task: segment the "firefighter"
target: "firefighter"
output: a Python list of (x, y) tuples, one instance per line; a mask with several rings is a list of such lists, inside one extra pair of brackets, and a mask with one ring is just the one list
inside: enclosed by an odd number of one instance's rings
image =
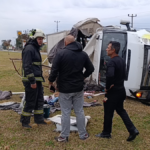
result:
[(43, 91), (42, 82), (44, 82), (44, 79), (42, 75), (42, 65), (41, 67), (42, 60), (40, 52), (40, 47), (41, 47), (43, 43), (43, 39), (45, 38), (45, 35), (41, 30), (37, 29), (36, 30), (32, 30), (32, 37), (26, 44), (22, 52), (22, 72), (23, 76), (22, 78), (23, 84), (25, 88), (25, 103), (23, 108), (21, 117), (20, 122), (21, 122), (23, 127), (32, 128), (29, 124), (30, 122), (30, 118), (33, 111), (34, 113), (34, 119), (35, 123), (40, 124), (48, 124), (44, 121), (43, 112), (43, 106), (44, 102), (43, 95)]

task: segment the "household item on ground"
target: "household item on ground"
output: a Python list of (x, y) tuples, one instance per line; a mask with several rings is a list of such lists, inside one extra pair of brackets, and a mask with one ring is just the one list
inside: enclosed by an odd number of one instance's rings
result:
[(14, 104), (16, 102), (2, 102), (4, 103), (0, 103), (0, 107), (1, 106), (5, 107), (3, 106), (9, 106)]
[(17, 112), (21, 112), (21, 111), (20, 107), (19, 109), (20, 103), (12, 102), (3, 102), (5, 103), (0, 103), (0, 110), (7, 110), (11, 109)]
[(25, 101), (25, 94), (26, 93), (22, 94), (22, 98), (19, 108), (22, 109)]
[[(61, 123), (61, 119), (62, 115), (56, 115), (56, 116), (49, 118), (47, 118), (56, 124), (56, 129), (53, 131), (60, 132), (61, 132), (62, 128)], [(73, 132), (71, 131), (77, 132), (78, 131), (76, 117), (72, 116), (70, 116), (70, 131)], [(85, 116), (85, 127), (86, 127), (88, 122), (91, 117), (89, 116)]]
[(56, 97), (53, 95), (51, 96), (44, 96), (44, 104), (50, 104), (48, 105), (54, 106), (54, 104), (58, 101), (58, 97)]
[(87, 96), (88, 99), (92, 99), (94, 97), (90, 96)]
[(0, 100), (10, 99), (12, 95), (12, 92), (10, 91), (0, 91)]
[[(22, 112), (22, 108), (24, 107), (20, 107), (21, 104), (20, 103), (12, 102), (7, 102), (5, 103), (0, 103), (0, 110), (7, 110), (11, 109), (18, 113), (19, 114), (23, 113)], [(98, 102), (97, 101), (97, 100), (92, 101), (94, 102), (84, 102), (83, 107), (88, 107), (103, 106)], [(50, 108), (50, 113), (54, 113), (56, 111), (61, 111), (60, 105), (59, 102), (55, 102), (54, 105), (55, 106), (50, 106), (49, 104)]]
[[(52, 95), (48, 96), (44, 96), (44, 103), (46, 103), (47, 105), (47, 103), (54, 106), (54, 103), (58, 101), (58, 98), (59, 94), (60, 93), (56, 92)], [(20, 105), (21, 110), (22, 109), (25, 101), (25, 94), (22, 94), (22, 99)], [(56, 98), (56, 96), (57, 96), (57, 97)]]
[(83, 107), (90, 107), (99, 106), (103, 106), (101, 104), (97, 102), (97, 100), (92, 101), (94, 102), (85, 102), (83, 103)]
[(84, 97), (87, 97), (88, 99), (88, 96), (93, 96), (91, 97), (95, 96), (93, 97), (103, 95), (105, 94), (105, 92), (97, 93), (98, 94), (92, 93), (84, 92)]
[(92, 84), (85, 84), (84, 87), (84, 91), (94, 91), (92, 90), (99, 92), (105, 89), (104, 88), (102, 85)]
[(58, 101), (58, 97), (56, 97), (49, 102), (48, 103), (49, 105), (53, 105), (54, 107), (54, 103)]
[(44, 113), (44, 118), (48, 118), (50, 114), (50, 105), (49, 104), (45, 104), (43, 105)]
[(22, 94), (22, 95), (26, 93), (24, 92), (12, 92), (12, 95), (15, 95)]
[(98, 93), (93, 95), (94, 97), (97, 96), (103, 95), (107, 93), (104, 92), (102, 93)]

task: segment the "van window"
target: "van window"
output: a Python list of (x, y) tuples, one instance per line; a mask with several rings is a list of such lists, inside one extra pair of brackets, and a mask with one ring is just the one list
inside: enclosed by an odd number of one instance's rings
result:
[(116, 32), (118, 33), (112, 32), (104, 32), (103, 36), (102, 47), (101, 55), (100, 64), (100, 69), (99, 73), (100, 71), (99, 77), (100, 81), (105, 82), (106, 72), (106, 65), (110, 58), (111, 57), (107, 56), (106, 49), (108, 45), (109, 42), (112, 41), (116, 41), (120, 43), (120, 47), (119, 56), (123, 58), (125, 60), (126, 60), (126, 56), (127, 44), (127, 35), (128, 34), (124, 33), (119, 32), (121, 33)]

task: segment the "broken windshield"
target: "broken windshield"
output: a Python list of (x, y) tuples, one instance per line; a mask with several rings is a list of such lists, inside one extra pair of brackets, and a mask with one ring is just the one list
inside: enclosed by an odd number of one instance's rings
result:
[(103, 36), (102, 47), (101, 54), (100, 65), (100, 69), (99, 80), (105, 83), (106, 81), (106, 65), (110, 58), (111, 57), (107, 56), (106, 49), (108, 45), (109, 42), (112, 41), (116, 41), (120, 43), (120, 47), (119, 56), (120, 56), (125, 60), (126, 60), (126, 56), (127, 44), (127, 35), (126, 33), (118, 32), (104, 32)]

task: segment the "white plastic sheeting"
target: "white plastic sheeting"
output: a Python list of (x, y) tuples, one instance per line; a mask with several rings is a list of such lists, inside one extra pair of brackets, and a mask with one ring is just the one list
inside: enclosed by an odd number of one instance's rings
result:
[(47, 37), (47, 51), (48, 49), (47, 53), (49, 53), (50, 50), (61, 40), (66, 36), (68, 35), (69, 31), (61, 31), (63, 32), (59, 32), (52, 34), (48, 34)]
[[(56, 124), (56, 128), (55, 131), (57, 132), (61, 132), (62, 128), (61, 123), (61, 119), (62, 115), (57, 115), (55, 116), (50, 118), (46, 118), (49, 120), (55, 123)], [(77, 125), (76, 118), (77, 117), (71, 116), (70, 117), (70, 131), (78, 131), (78, 129), (76, 125)], [(85, 127), (87, 126), (88, 120), (92, 117), (88, 116), (85, 116)]]

